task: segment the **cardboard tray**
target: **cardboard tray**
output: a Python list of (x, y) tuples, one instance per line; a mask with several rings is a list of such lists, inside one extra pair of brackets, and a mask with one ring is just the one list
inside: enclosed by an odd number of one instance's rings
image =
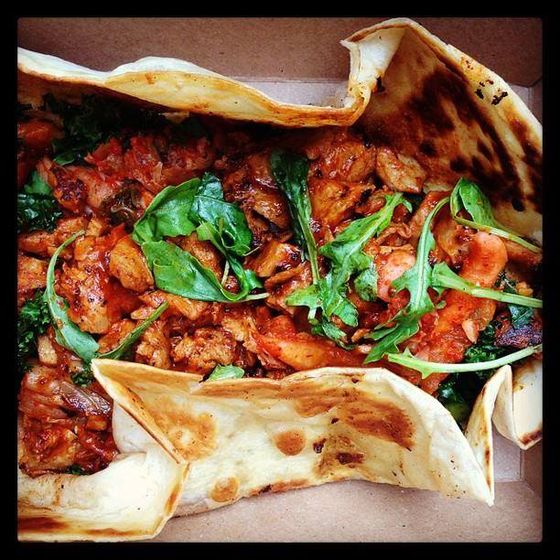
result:
[[(357, 481), (336, 482), (317, 487), (244, 499), (230, 506), (202, 514), (170, 520), (155, 542), (250, 541), (273, 542), (348, 541), (375, 542), (456, 541), (533, 542), (542, 540), (542, 464), (541, 443), (525, 453), (495, 432), (496, 499), (493, 508), (471, 500), (452, 500), (431, 492)], [(148, 55), (181, 58), (250, 84), (281, 100), (304, 103), (321, 103), (333, 96), (343, 86), (348, 75), (348, 53), (337, 42), (353, 32), (387, 18), (21, 18), (18, 22), (18, 43), (21, 47), (53, 55), (99, 70), (107, 70)], [(535, 18), (417, 18), (418, 22), (440, 37), (495, 71), (507, 80), (540, 120), (542, 111), (542, 22)]]

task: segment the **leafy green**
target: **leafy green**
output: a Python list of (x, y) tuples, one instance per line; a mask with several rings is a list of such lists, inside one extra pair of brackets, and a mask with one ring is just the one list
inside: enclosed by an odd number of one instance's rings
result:
[(72, 382), (76, 385), (83, 387), (85, 387), (92, 383), (94, 379), (90, 364), (83, 363), (82, 368), (78, 370), (71, 375)]
[(69, 466), (66, 471), (67, 474), (80, 475), (86, 475), (87, 473), (83, 468), (78, 465), (72, 464), (74, 465)]
[(457, 290), (478, 298), (485, 298), (508, 303), (515, 304), (515, 307), (524, 306), (527, 308), (542, 308), (542, 300), (535, 298), (518, 295), (515, 291), (511, 292), (504, 292), (487, 288), (481, 288), (470, 282), (465, 280), (451, 270), (446, 263), (438, 263), (433, 267), (432, 276), (432, 286), (436, 288), (447, 288)]
[[(341, 341), (346, 334), (329, 320), (334, 314), (349, 326), (358, 326), (358, 313), (356, 308), (347, 298), (348, 283), (354, 275), (354, 286), (358, 295), (366, 301), (374, 301), (377, 295), (377, 272), (372, 258), (361, 250), (370, 238), (381, 233), (390, 223), (395, 208), (405, 201), (401, 193), (386, 196), (386, 205), (375, 214), (354, 221), (330, 243), (321, 247), (320, 254), (329, 259), (331, 267), (326, 276), (316, 281), (310, 286), (293, 292), (286, 300), (287, 305), (306, 306), (310, 309), (308, 317), (315, 333), (326, 336), (336, 341)], [(315, 317), (318, 310), (322, 312), (320, 321)]]
[(238, 379), (244, 377), (245, 373), (243, 369), (239, 367), (232, 365), (217, 365), (207, 379), (207, 381), (211, 381), (229, 379)]
[(411, 296), (406, 307), (398, 312), (391, 320), (396, 325), (389, 327), (383, 325), (379, 327), (369, 336), (378, 342), (369, 353), (364, 363), (370, 363), (380, 360), (385, 354), (398, 352), (398, 345), (418, 332), (420, 318), (427, 313), (434, 310), (434, 305), (427, 290), (432, 286), (432, 268), (429, 262), (429, 254), (436, 244), (430, 228), (432, 220), (437, 213), (450, 199), (444, 197), (434, 208), (425, 220), (418, 243), (415, 265), (404, 273), (391, 284), (397, 292), (406, 288)]
[(317, 254), (317, 246), (311, 229), (312, 217), (312, 210), (307, 185), (307, 178), (309, 167), (309, 161), (304, 157), (293, 153), (277, 150), (271, 153), (270, 163), (273, 176), (277, 184), (284, 194), (287, 200), (296, 242), (305, 250), (311, 266), (313, 281), (318, 281), (320, 277)]
[[(208, 301), (237, 302), (265, 298), (268, 294), (247, 295), (253, 290), (262, 286), (254, 271), (244, 269), (238, 257), (247, 254), (250, 250), (252, 235), (243, 212), (234, 204), (225, 202), (221, 182), (214, 175), (207, 173), (201, 179), (195, 178), (176, 187), (168, 187), (156, 196), (141, 219), (134, 226), (132, 237), (141, 247), (153, 272), (157, 287), (165, 291), (193, 299)], [(191, 234), (195, 229), (200, 240), (210, 242), (224, 255), (240, 286), (239, 293), (226, 291), (211, 270), (203, 265), (197, 258), (173, 244), (163, 241), (164, 236), (172, 237)]]
[[(530, 323), (533, 318), (534, 313), (530, 306), (524, 305), (518, 305), (514, 303), (510, 303), (508, 307), (510, 314), (512, 327), (516, 329), (520, 328)], [(502, 279), (503, 287), (503, 292), (511, 294), (517, 294), (516, 283), (504, 274)]]
[[(541, 248), (528, 242), (519, 236), (512, 230), (508, 228), (496, 220), (493, 214), (490, 202), (478, 186), (474, 183), (462, 177), (457, 183), (451, 195), (450, 203), (452, 216), (458, 223), (475, 229), (482, 230), (513, 241), (534, 252), (540, 252)], [(470, 215), (471, 219), (466, 219), (459, 216), (460, 210), (464, 210)]]
[(45, 298), (47, 302), (51, 319), (55, 332), (55, 336), (57, 343), (66, 348), (81, 358), (84, 362), (89, 363), (95, 356), (98, 349), (98, 345), (94, 338), (88, 333), (82, 332), (79, 328), (69, 317), (67, 313), (68, 305), (65, 299), (57, 295), (55, 291), (55, 269), (57, 260), (61, 252), (78, 237), (84, 234), (84, 231), (79, 231), (71, 236), (59, 246), (52, 256), (47, 271), (47, 283), (45, 293)]
[(169, 186), (156, 195), (142, 217), (134, 225), (132, 236), (133, 240), (140, 245), (145, 242), (162, 240), (164, 236), (172, 237), (182, 235), (188, 235), (195, 230), (196, 226), (189, 217), (194, 198), (200, 186), (200, 179), (195, 178), (176, 186)]
[(41, 230), (53, 231), (59, 218), (63, 216), (60, 206), (52, 194), (50, 187), (40, 176), (35, 170), (32, 175), (30, 183), (23, 187), (23, 191), (18, 193), (17, 200), (17, 227), (18, 233), (30, 231)]
[(192, 219), (200, 224), (197, 230), (199, 237), (204, 240), (209, 240), (225, 255), (232, 253), (238, 256), (245, 256), (251, 249), (252, 235), (243, 212), (238, 206), (224, 201), (222, 186), (216, 176), (206, 172), (201, 181), (197, 194), (194, 199), (190, 213)]
[(260, 294), (248, 296), (249, 291), (261, 285), (259, 281), (251, 282), (251, 275), (247, 276), (240, 292), (236, 293), (227, 291), (220, 283), (212, 271), (204, 266), (194, 256), (175, 245), (164, 241), (144, 242), (141, 247), (154, 274), (155, 282), (158, 287), (164, 291), (192, 299), (205, 301), (228, 302), (236, 302), (265, 298), (269, 294)]
[(388, 353), (386, 356), (390, 362), (399, 364), (414, 370), (421, 372), (423, 379), (434, 373), (466, 372), (473, 371), (480, 371), (494, 369), (502, 366), (522, 359), (542, 350), (542, 345), (531, 346), (493, 360), (473, 363), (439, 363), (422, 360), (413, 356), (407, 348), (403, 353)]
[(54, 161), (62, 166), (82, 158), (112, 136), (120, 136), (123, 130), (129, 127), (135, 130), (159, 126), (167, 122), (164, 116), (155, 112), (130, 105), (115, 99), (93, 95), (83, 95), (80, 104), (71, 104), (56, 98), (51, 94), (47, 94), (44, 98), (47, 109), (63, 118), (64, 138), (53, 141), (53, 147), (55, 155)]
[(449, 411), (458, 423), (463, 424), (467, 421), (475, 401), (487, 380), (495, 373), (495, 370), (486, 370), (460, 373), (455, 372), (450, 374), (438, 387), (438, 399)]
[(479, 335), (477, 342), (466, 350), (464, 356), (463, 361), (467, 363), (476, 363), (494, 360), (507, 354), (507, 348), (495, 346), (496, 326), (496, 321), (492, 321)]
[(32, 299), (25, 302), (18, 314), (17, 329), (17, 360), (20, 371), (23, 372), (27, 367), (26, 360), (29, 355), (36, 350), (36, 340), (37, 336), (45, 333), (50, 323), (50, 318), (48, 308), (44, 299), (42, 291), (37, 291)]

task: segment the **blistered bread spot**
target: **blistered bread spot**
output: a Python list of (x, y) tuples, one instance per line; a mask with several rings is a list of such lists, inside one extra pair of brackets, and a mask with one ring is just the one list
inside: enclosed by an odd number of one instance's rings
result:
[(361, 433), (373, 436), (388, 441), (394, 442), (405, 449), (411, 449), (414, 443), (413, 437), (414, 433), (413, 424), (406, 414), (399, 408), (387, 402), (374, 401), (370, 399), (362, 399), (358, 401), (346, 403), (338, 408), (338, 414), (341, 420)]
[(236, 478), (230, 477), (230, 478), (219, 480), (215, 485), (210, 495), (211, 499), (217, 502), (223, 503), (233, 501), (237, 496), (239, 488), (239, 483)]
[(216, 449), (216, 424), (211, 414), (203, 413), (198, 415), (183, 411), (179, 411), (170, 406), (166, 406), (162, 402), (158, 408), (151, 411), (155, 421), (183, 457), (188, 460), (200, 459), (209, 455)]
[(284, 432), (278, 434), (274, 437), (275, 445), (283, 454), (291, 456), (299, 454), (304, 448), (306, 443), (306, 439), (304, 433), (300, 430), (292, 430)]
[(314, 470), (320, 478), (328, 478), (334, 481), (340, 473), (341, 468), (354, 468), (362, 464), (366, 458), (366, 454), (346, 435), (332, 435), (324, 442), (319, 460), (314, 469)]
[(355, 453), (339, 452), (336, 457), (339, 463), (343, 465), (362, 463), (364, 459), (364, 453)]

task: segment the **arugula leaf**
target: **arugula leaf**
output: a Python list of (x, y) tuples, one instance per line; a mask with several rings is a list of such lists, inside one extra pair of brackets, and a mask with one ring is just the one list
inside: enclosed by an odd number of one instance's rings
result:
[(31, 181), (23, 187), (23, 191), (18, 193), (17, 198), (17, 227), (18, 233), (29, 231), (44, 230), (51, 232), (55, 229), (57, 222), (63, 215), (60, 207), (53, 195), (50, 187), (40, 176), (35, 170), (31, 177)]
[(59, 246), (52, 256), (47, 271), (47, 281), (45, 293), (45, 297), (55, 332), (55, 336), (57, 343), (66, 348), (81, 358), (84, 362), (89, 363), (95, 356), (98, 349), (98, 345), (94, 338), (88, 333), (82, 332), (79, 328), (69, 317), (67, 313), (68, 305), (65, 299), (57, 295), (55, 291), (55, 266), (60, 253), (78, 237), (84, 235), (84, 230), (75, 233), (71, 236)]
[(17, 361), (20, 372), (24, 372), (27, 368), (26, 360), (29, 355), (36, 350), (36, 340), (37, 336), (45, 333), (50, 323), (49, 311), (43, 296), (43, 292), (38, 290), (35, 294), (33, 298), (25, 302), (18, 314), (17, 329)]
[(503, 347), (499, 347), (495, 345), (495, 340), (497, 323), (493, 320), (479, 335), (477, 342), (465, 351), (463, 361), (467, 363), (475, 363), (493, 360), (507, 354), (507, 349)]
[(268, 297), (268, 294), (259, 294), (248, 296), (249, 288), (253, 290), (255, 283), (247, 282), (242, 290), (238, 293), (233, 293), (225, 290), (211, 270), (203, 266), (194, 256), (175, 245), (164, 241), (151, 241), (142, 244), (142, 249), (154, 274), (156, 285), (164, 291), (192, 299), (205, 301), (228, 302), (246, 301)]
[(534, 346), (531, 346), (496, 359), (482, 362), (470, 363), (441, 363), (422, 360), (413, 356), (407, 347), (403, 353), (388, 353), (386, 356), (389, 362), (396, 363), (415, 370), (421, 372), (423, 380), (433, 373), (467, 372), (472, 371), (480, 371), (494, 369), (509, 364), (527, 357), (538, 352), (542, 352), (542, 344)]
[(438, 263), (433, 267), (432, 276), (432, 287), (447, 288), (457, 290), (478, 298), (485, 298), (508, 303), (529, 308), (542, 308), (542, 300), (535, 298), (518, 295), (514, 292), (503, 292), (487, 288), (481, 288), (470, 282), (465, 280), (451, 270), (446, 263)]
[(97, 355), (97, 358), (118, 360), (126, 354), (126, 353), (138, 339), (148, 328), (152, 323), (156, 321), (169, 306), (168, 302), (164, 302), (139, 325), (129, 333), (119, 345), (110, 351)]
[[(330, 243), (321, 247), (320, 254), (329, 259), (331, 266), (329, 273), (308, 287), (294, 292), (285, 300), (288, 305), (307, 306), (310, 310), (308, 318), (316, 334), (321, 334), (339, 342), (346, 334), (329, 320), (334, 314), (349, 326), (358, 326), (358, 311), (347, 297), (348, 284), (355, 275), (354, 286), (359, 296), (366, 301), (373, 301), (377, 295), (377, 274), (373, 259), (361, 250), (372, 236), (378, 235), (389, 225), (396, 207), (405, 201), (401, 193), (386, 196), (386, 205), (375, 214), (354, 221)], [(321, 322), (315, 319), (317, 309), (322, 311)]]
[(244, 377), (245, 373), (243, 369), (239, 367), (232, 365), (217, 365), (209, 376), (205, 381), (211, 381), (229, 379), (238, 379)]
[(277, 150), (272, 152), (270, 159), (271, 170), (275, 181), (286, 197), (291, 218), (295, 241), (305, 250), (310, 263), (314, 282), (318, 281), (320, 277), (317, 254), (317, 245), (311, 230), (312, 216), (312, 210), (307, 185), (307, 178), (309, 167), (309, 162), (306, 158), (297, 154)]
[[(451, 199), (450, 203), (452, 217), (460, 224), (476, 229), (489, 232), (503, 238), (509, 239), (517, 243), (533, 252), (541, 252), (541, 248), (525, 240), (519, 236), (512, 230), (503, 225), (494, 218), (490, 202), (478, 186), (474, 183), (462, 177), (457, 183), (451, 195)], [(471, 216), (471, 220), (459, 216), (460, 210), (464, 210)]]
[(398, 312), (390, 321), (396, 324), (390, 328), (382, 324), (369, 336), (378, 342), (371, 350), (364, 363), (370, 363), (380, 360), (385, 354), (398, 352), (398, 345), (418, 332), (420, 318), (427, 313), (434, 310), (434, 306), (428, 292), (428, 288), (432, 286), (432, 268), (429, 262), (429, 254), (436, 244), (430, 228), (432, 220), (439, 210), (448, 202), (450, 198), (443, 198), (434, 208), (425, 220), (418, 243), (415, 265), (404, 273), (391, 284), (397, 292), (407, 288), (411, 297), (406, 307)]
[(142, 217), (135, 223), (132, 234), (132, 239), (140, 245), (145, 242), (162, 240), (164, 236), (174, 237), (181, 235), (188, 235), (196, 229), (195, 223), (188, 217), (196, 194), (200, 186), (200, 179), (195, 178), (176, 186), (168, 186), (155, 196)]

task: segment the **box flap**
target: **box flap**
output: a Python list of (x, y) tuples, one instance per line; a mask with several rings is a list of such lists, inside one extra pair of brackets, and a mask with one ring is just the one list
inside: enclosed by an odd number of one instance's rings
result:
[[(330, 81), (345, 80), (348, 75), (348, 53), (338, 42), (356, 31), (388, 18), (21, 18), (18, 23), (18, 42), (21, 47), (58, 56), (70, 61), (104, 71), (148, 55), (181, 58), (228, 76)], [(542, 75), (542, 21), (537, 18), (438, 18), (420, 17), (417, 21), (443, 40), (462, 50), (503, 77), (508, 82), (528, 87), (533, 85)]]

